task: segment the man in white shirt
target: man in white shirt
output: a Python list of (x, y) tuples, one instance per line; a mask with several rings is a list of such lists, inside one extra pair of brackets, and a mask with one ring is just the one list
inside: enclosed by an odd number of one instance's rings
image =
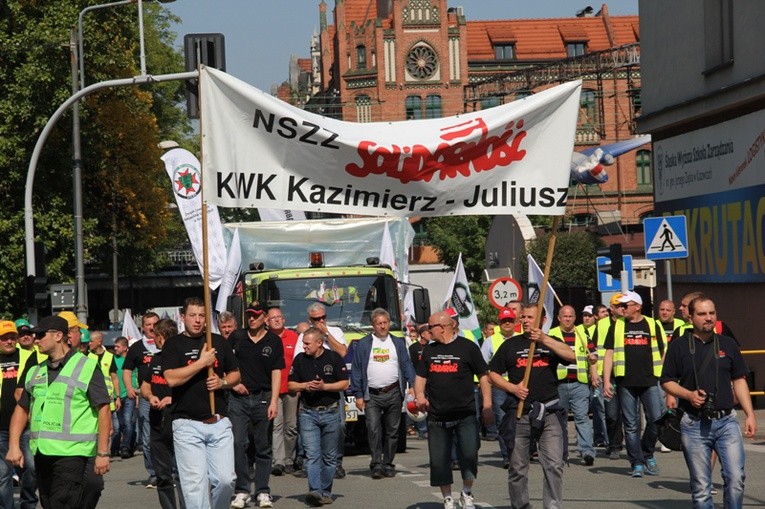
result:
[(351, 374), (351, 391), (355, 395), (357, 408), (365, 413), (369, 444), (372, 456), (370, 466), (372, 479), (396, 476), (393, 462), (397, 446), (404, 395), (407, 391), (411, 393), (414, 383), (414, 371), (404, 339), (389, 335), (390, 315), (385, 309), (377, 308), (371, 312), (372, 333), (359, 340), (354, 353)]

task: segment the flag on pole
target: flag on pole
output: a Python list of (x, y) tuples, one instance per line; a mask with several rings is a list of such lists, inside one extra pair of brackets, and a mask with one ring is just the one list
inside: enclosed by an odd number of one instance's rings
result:
[(215, 307), (216, 311), (221, 312), (225, 311), (228, 297), (233, 293), (241, 270), (242, 259), (239, 230), (240, 229), (236, 228), (232, 237), (231, 243), (228, 250), (227, 261), (223, 274)]
[(453, 308), (456, 312), (459, 319), (459, 325), (460, 331), (468, 330), (473, 334), (473, 338), (477, 339), (482, 337), (480, 326), (462, 260), (462, 255), (460, 253), (453, 278), (441, 309)]
[(379, 258), (381, 264), (388, 264), (392, 269), (397, 280), (398, 278), (398, 268), (388, 222), (386, 221), (384, 226)]
[(125, 309), (122, 331), (121, 335), (127, 338), (129, 345), (141, 339), (142, 338), (142, 334), (133, 319), (130, 308)]
[[(529, 303), (534, 304), (538, 303), (539, 298), (544, 280), (544, 274), (530, 253), (528, 256), (528, 268), (529, 296)], [(544, 306), (545, 314), (547, 318), (544, 324), (542, 324), (542, 330), (546, 333), (550, 330), (553, 319), (555, 297), (556, 293), (548, 281), (545, 296)]]
[[(199, 266), (200, 272), (204, 273), (203, 265), (202, 210), (201, 192), (202, 178), (200, 161), (190, 151), (180, 148), (173, 148), (162, 155), (161, 159), (165, 163), (165, 167), (172, 184), (177, 206), (187, 231), (193, 252)], [(220, 285), (226, 262), (225, 242), (223, 236), (223, 229), (217, 206), (207, 203), (207, 242), (209, 249), (209, 285), (211, 290), (215, 290)]]

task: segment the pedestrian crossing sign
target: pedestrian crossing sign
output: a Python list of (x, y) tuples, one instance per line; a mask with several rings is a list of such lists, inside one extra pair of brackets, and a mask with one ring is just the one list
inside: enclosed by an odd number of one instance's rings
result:
[(644, 218), (644, 234), (645, 254), (647, 260), (684, 258), (688, 257), (688, 246), (686, 218), (683, 214), (676, 216), (668, 216), (649, 218)]

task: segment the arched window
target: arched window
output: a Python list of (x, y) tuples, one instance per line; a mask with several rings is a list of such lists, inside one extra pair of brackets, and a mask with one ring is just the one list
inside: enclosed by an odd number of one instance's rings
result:
[(413, 120), (422, 119), (422, 99), (418, 96), (408, 96), (405, 101), (405, 114), (407, 120)]
[(371, 122), (371, 98), (367, 95), (360, 95), (356, 97), (355, 103), (356, 105), (357, 121), (360, 123)]
[(428, 95), (426, 98), (426, 107), (425, 118), (441, 118), (442, 116), (441, 97), (438, 95)]
[(643, 149), (644, 150), (638, 150), (636, 154), (636, 181), (638, 186), (648, 186), (652, 184), (651, 165), (651, 151)]

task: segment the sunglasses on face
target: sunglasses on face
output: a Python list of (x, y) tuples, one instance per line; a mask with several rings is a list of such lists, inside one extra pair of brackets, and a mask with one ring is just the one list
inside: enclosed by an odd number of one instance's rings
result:
[(319, 321), (326, 320), (327, 318), (327, 314), (315, 317), (311, 317), (309, 318), (313, 321)]
[(441, 324), (428, 324), (428, 331), (429, 331), (437, 327), (445, 327)]

